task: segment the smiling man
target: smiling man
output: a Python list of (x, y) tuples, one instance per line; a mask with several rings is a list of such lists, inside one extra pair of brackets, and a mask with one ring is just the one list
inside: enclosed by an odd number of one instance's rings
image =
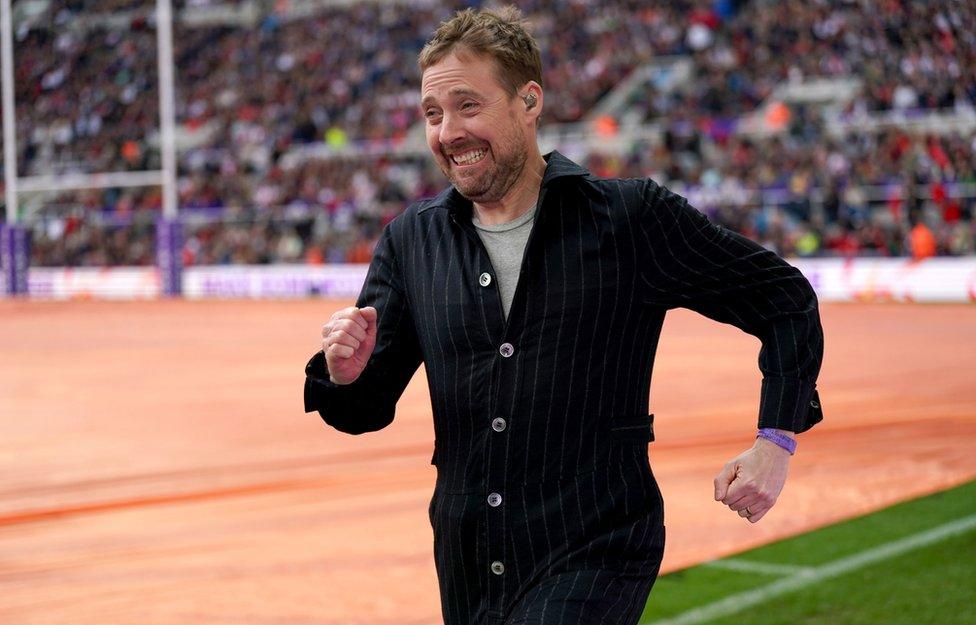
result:
[(684, 306), (760, 338), (759, 430), (754, 445), (724, 465), (713, 483), (715, 499), (752, 523), (770, 511), (784, 485), (795, 437), (823, 419), (815, 386), (824, 348), (816, 297), (801, 273), (754, 242), (713, 225), (683, 199), (648, 179), (602, 180), (556, 152), (541, 156), (535, 134), (544, 103), (539, 50), (512, 8), (499, 14), (466, 9), (440, 27), (420, 55), (422, 108), (431, 155), (452, 184), (443, 193), (409, 207), (383, 231), (357, 305), (337, 312), (322, 328), (322, 350), (306, 365), (305, 406), (340, 431), (356, 434), (381, 429), (392, 421), (397, 401), (421, 362), (425, 364), (433, 410), (437, 480), (430, 510), (444, 621), (449, 625), (636, 624), (661, 565), (665, 538), (663, 502), (647, 458), (653, 418), (648, 412), (651, 371), (666, 310)]
[(463, 45), (437, 44), (435, 39), (422, 53), (421, 64), (424, 68), (421, 107), (426, 123), (428, 145), (438, 165), (460, 194), (474, 204), (476, 216), (488, 223), (501, 223), (519, 216), (535, 206), (546, 164), (534, 139), (536, 124), (542, 109), (541, 69), (536, 55), (526, 67), (512, 59), (510, 67), (483, 52), (476, 52)]

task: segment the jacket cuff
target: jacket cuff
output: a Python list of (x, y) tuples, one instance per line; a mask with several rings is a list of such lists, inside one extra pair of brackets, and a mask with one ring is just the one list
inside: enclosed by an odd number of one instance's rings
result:
[(782, 429), (798, 433), (808, 430), (824, 418), (815, 382), (788, 378), (764, 378), (762, 382), (759, 417), (759, 428), (768, 427)]
[(319, 410), (323, 402), (320, 394), (324, 388), (336, 388), (337, 386), (329, 380), (326, 364), (325, 363), (324, 352), (319, 351), (309, 360), (305, 367), (305, 372), (306, 378), (304, 388), (304, 411), (307, 413)]
[(311, 357), (305, 367), (305, 373), (307, 377), (328, 382), (328, 373), (324, 355), (324, 352), (320, 350)]
[(340, 431), (351, 434), (360, 434), (384, 428), (392, 422), (395, 412), (395, 401), (387, 401), (388, 397), (375, 383), (378, 373), (367, 370), (353, 383), (346, 385), (338, 385), (329, 380), (323, 352), (319, 351), (310, 359), (305, 368), (304, 401), (305, 413), (318, 412), (325, 423)]

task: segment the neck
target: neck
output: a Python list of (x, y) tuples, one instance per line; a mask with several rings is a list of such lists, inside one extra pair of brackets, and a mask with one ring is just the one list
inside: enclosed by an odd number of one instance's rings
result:
[(527, 212), (534, 207), (538, 199), (542, 180), (547, 164), (536, 148), (529, 157), (519, 178), (503, 198), (497, 201), (484, 203), (474, 202), (473, 207), (474, 213), (480, 223), (487, 225), (499, 224), (514, 220)]

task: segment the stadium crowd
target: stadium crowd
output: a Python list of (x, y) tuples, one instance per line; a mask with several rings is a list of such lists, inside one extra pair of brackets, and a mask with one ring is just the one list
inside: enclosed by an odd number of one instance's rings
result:
[(633, 101), (649, 120), (668, 116), (677, 111), (694, 111), (697, 116), (732, 118), (750, 113), (782, 84), (820, 78), (856, 78), (864, 83), (859, 95), (848, 104), (848, 112), (924, 109), (972, 108), (976, 102), (976, 5), (969, 1), (929, 2), (898, 0), (754, 0), (723, 24), (716, 13), (706, 13), (689, 27), (688, 38), (695, 67), (695, 79), (673, 93), (663, 93), (649, 85)]
[(149, 134), (159, 126), (155, 31), (148, 28), (145, 19), (134, 24), (128, 32), (99, 26), (89, 29), (68, 28), (69, 17), (59, 12), (51, 29), (28, 29), (18, 38), (15, 71), (17, 125), (18, 168), (21, 175), (59, 174), (73, 172), (138, 171), (159, 168), (158, 151), (149, 140)]
[[(671, 93), (646, 87), (628, 101), (632, 110), (663, 128), (662, 142), (635, 142), (624, 156), (596, 152), (582, 157), (600, 175), (652, 176), (682, 193), (713, 218), (787, 255), (855, 254), (918, 255), (923, 237), (929, 254), (973, 254), (976, 133), (922, 134), (895, 127), (836, 138), (825, 129), (820, 109), (797, 107), (784, 131), (768, 138), (747, 138), (732, 132), (738, 119), (755, 111), (778, 85), (816, 77), (859, 78), (864, 85), (843, 112), (974, 108), (976, 95), (976, 6), (968, 2), (931, 3), (918, 0), (753, 0), (749, 2), (685, 0), (662, 3), (534, 0), (520, 3), (542, 45), (548, 123), (583, 121), (598, 101), (642, 62), (663, 56), (682, 56), (693, 61), (693, 79)], [(313, 16), (294, 17), (287, 2), (270, 3), (253, 28), (176, 22), (177, 118), (189, 142), (180, 151), (179, 199), (187, 217), (185, 263), (351, 262), (365, 258), (376, 232), (410, 200), (435, 192), (445, 181), (422, 157), (311, 158), (289, 167), (284, 156), (303, 145), (396, 146), (419, 121), (416, 55), (427, 35), (456, 7), (435, 1), (405, 9), (397, 3), (323, 4)], [(145, 2), (115, 0), (111, 3), (51, 0), (47, 17), (19, 30), (16, 55), (20, 173), (158, 169), (155, 31)], [(150, 230), (160, 203), (158, 188), (59, 193), (37, 217), (33, 249), (37, 265), (140, 264), (152, 262)], [(126, 27), (90, 20), (90, 27), (68, 27), (72, 15), (109, 10), (132, 11)], [(176, 3), (185, 12), (207, 1)]]

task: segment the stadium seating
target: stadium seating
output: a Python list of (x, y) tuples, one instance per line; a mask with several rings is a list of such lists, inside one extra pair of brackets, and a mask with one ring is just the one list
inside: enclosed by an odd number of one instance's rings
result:
[[(601, 175), (652, 176), (685, 195), (712, 218), (787, 255), (910, 255), (913, 226), (931, 229), (939, 254), (973, 254), (976, 193), (976, 74), (976, 5), (886, 0), (882, 11), (851, 0), (604, 2), (520, 2), (542, 47), (546, 101), (545, 131), (565, 127), (589, 132), (614, 100), (613, 119), (635, 120), (640, 129), (623, 124), (611, 150), (586, 141), (581, 157)], [(419, 127), (416, 56), (426, 37), (455, 8), (447, 3), (315, 2), (244, 3), (250, 10), (221, 10), (223, 3), (197, 0), (175, 3), (176, 106), (180, 128), (179, 195), (187, 226), (185, 263), (337, 262), (363, 259), (379, 228), (410, 201), (433, 192), (445, 182), (412, 141)], [(41, 12), (22, 18), (16, 32), (19, 173), (133, 171), (159, 168), (155, 33), (151, 2), (51, 0)], [(161, 200), (157, 188), (58, 193), (33, 200), (33, 261), (40, 266), (152, 263), (150, 226)], [(640, 68), (669, 59), (687, 63), (687, 78), (662, 85), (631, 80)], [(851, 86), (843, 97), (793, 102), (787, 93), (814, 84)], [(918, 115), (939, 122), (919, 128)]]

